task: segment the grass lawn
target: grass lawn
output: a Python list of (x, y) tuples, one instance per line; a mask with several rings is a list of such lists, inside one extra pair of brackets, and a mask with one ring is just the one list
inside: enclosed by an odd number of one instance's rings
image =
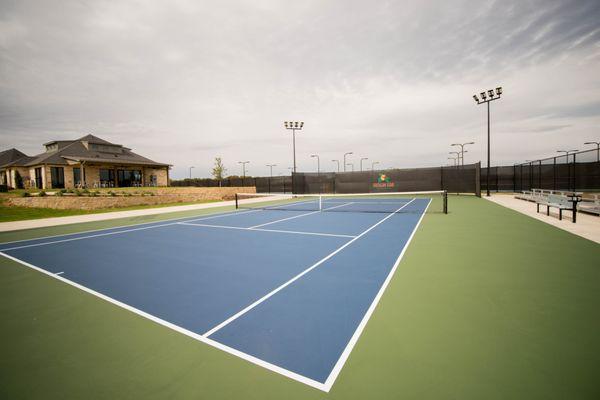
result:
[[(0, 399), (64, 398), (119, 399), (209, 398), (214, 399), (525, 399), (600, 399), (598, 376), (600, 361), (600, 266), (600, 245), (477, 197), (449, 196), (450, 214), (427, 214), (379, 304), (331, 391), (324, 393), (203, 344), (0, 256), (0, 312), (2, 316), (0, 371)], [(168, 218), (164, 215), (0, 234), (0, 242)]]
[(4, 198), (0, 197), (0, 222), (5, 222), (46, 218), (79, 215), (111, 212), (142, 209), (155, 208), (204, 203), (220, 201), (221, 200), (209, 200), (190, 202), (171, 203), (156, 205), (144, 205), (124, 207), (99, 209), (95, 210), (88, 210), (66, 209), (66, 210), (46, 208), (35, 208), (12, 206), (6, 205)]

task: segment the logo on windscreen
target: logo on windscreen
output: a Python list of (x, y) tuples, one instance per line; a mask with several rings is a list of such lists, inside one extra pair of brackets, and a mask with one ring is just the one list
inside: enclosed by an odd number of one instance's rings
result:
[(378, 188), (389, 188), (394, 187), (394, 183), (392, 181), (391, 183), (391, 178), (387, 175), (382, 173), (378, 175), (377, 182), (373, 183), (373, 187)]

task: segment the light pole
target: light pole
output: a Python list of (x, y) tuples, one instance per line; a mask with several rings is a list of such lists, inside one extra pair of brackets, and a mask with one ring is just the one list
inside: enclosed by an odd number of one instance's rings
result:
[(465, 143), (455, 143), (450, 145), (453, 146), (460, 146), (461, 148), (461, 154), (462, 162), (462, 166), (464, 166), (464, 146), (467, 145), (476, 144), (473, 142), (469, 142)]
[(360, 161), (360, 169), (361, 173), (363, 171), (362, 164), (363, 160), (368, 160), (368, 158), (364, 157), (365, 158), (361, 158)]
[(583, 144), (588, 145), (596, 145), (597, 149), (597, 162), (600, 162), (600, 142), (596, 142), (592, 141), (590, 142), (586, 142)]
[(340, 170), (340, 165), (339, 160), (331, 160), (332, 162), (336, 162), (337, 164), (337, 171), (339, 174)]
[(193, 166), (190, 166), (189, 169), (189, 179), (192, 179), (192, 169), (196, 167)]
[(270, 176), (272, 179), (273, 173), (273, 167), (278, 165), (276, 164), (268, 164), (265, 166), (270, 167)]
[(344, 154), (343, 158), (344, 168), (344, 172), (346, 172), (346, 165), (347, 165), (346, 161), (346, 157), (347, 155), (351, 155), (354, 153), (352, 152), (348, 152)]
[(376, 162), (372, 162), (372, 172), (374, 170), (374, 166), (377, 164), (379, 164), (379, 162), (375, 161)]
[(578, 152), (580, 150), (574, 149), (576, 150), (557, 150), (558, 153), (565, 153), (567, 160), (567, 164), (569, 161), (569, 156), (570, 154)]
[(457, 165), (457, 159), (453, 157), (448, 157), (448, 160), (453, 160), (453, 164), (455, 168)]
[(349, 166), (351, 166), (352, 167), (351, 172), (354, 172), (354, 167), (353, 163), (349, 163), (344, 165)]
[[(487, 90), (487, 96), (485, 91), (480, 93), (481, 100), (476, 96), (478, 95), (473, 95), (474, 100), (479, 104), (487, 104), (487, 159), (486, 182), (486, 194), (489, 198), (490, 194), (489, 186), (490, 166), (490, 102), (501, 98), (502, 92), (502, 87), (497, 87), (495, 92), (492, 90)], [(489, 96), (489, 99), (486, 97)]]
[(456, 166), (459, 166), (460, 165), (461, 153), (459, 152), (449, 152), (449, 154), (456, 154), (457, 159), (457, 163)]
[(296, 170), (296, 160), (295, 141), (295, 134), (296, 130), (302, 130), (304, 122), (300, 122), (296, 121), (293, 122), (285, 121), (284, 124), (285, 129), (292, 130), (293, 134), (293, 171), (295, 174)]
[(242, 179), (245, 179), (246, 169), (245, 170), (245, 165), (251, 161), (239, 161), (238, 164), (242, 164), (243, 172)]
[(318, 155), (316, 154), (310, 155), (311, 158), (316, 158), (317, 160), (317, 173), (319, 176), (320, 172), (320, 159)]

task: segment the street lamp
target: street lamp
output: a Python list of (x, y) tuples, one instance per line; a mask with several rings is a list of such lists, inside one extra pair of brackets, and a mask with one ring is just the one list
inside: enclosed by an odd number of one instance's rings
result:
[(337, 164), (337, 171), (339, 174), (340, 170), (340, 165), (339, 160), (334, 160), (336, 159), (330, 161), (338, 163)]
[(379, 164), (379, 162), (375, 161), (376, 162), (372, 162), (372, 172), (374, 170), (374, 166), (377, 164)]
[(320, 159), (318, 155), (316, 154), (310, 155), (311, 158), (316, 158), (317, 160), (317, 173), (319, 176), (320, 172)]
[(242, 164), (243, 172), (242, 178), (244, 179), (245, 178), (246, 170), (245, 165), (251, 161), (239, 161), (238, 164)]
[(480, 93), (481, 100), (476, 96), (478, 95), (473, 95), (474, 100), (479, 104), (487, 104), (487, 159), (486, 182), (486, 186), (487, 196), (490, 196), (489, 184), (490, 168), (490, 102), (501, 98), (502, 92), (502, 87), (497, 87), (495, 92), (492, 90), (487, 90), (487, 96), (485, 91)]
[(464, 166), (464, 146), (467, 145), (476, 144), (473, 142), (469, 142), (465, 143), (455, 143), (450, 145), (453, 146), (460, 146), (461, 148), (461, 154), (462, 162), (462, 166)]
[(300, 122), (296, 121), (293, 122), (285, 121), (284, 124), (285, 129), (292, 130), (293, 134), (293, 171), (295, 174), (296, 170), (296, 160), (295, 141), (295, 134), (296, 130), (302, 130), (304, 122)]
[(448, 160), (453, 160), (453, 164), (455, 168), (457, 165), (457, 159), (453, 157), (448, 157)]
[(351, 172), (354, 172), (354, 167), (353, 163), (347, 163), (349, 164), (345, 164), (345, 166), (350, 166), (352, 167)]
[(583, 144), (588, 145), (596, 145), (597, 149), (597, 162), (600, 162), (600, 142), (596, 142), (592, 141), (590, 142), (586, 142)]
[(196, 167), (193, 166), (190, 166), (189, 169), (189, 179), (192, 179), (192, 169)]
[(567, 164), (569, 161), (569, 156), (570, 154), (578, 152), (580, 150), (574, 149), (576, 150), (557, 150), (558, 153), (565, 153), (567, 160)]
[(268, 164), (265, 166), (270, 167), (270, 177), (274, 176), (273, 175), (273, 167), (278, 165), (276, 164)]
[(449, 152), (449, 154), (456, 154), (457, 159), (457, 163), (456, 166), (459, 166), (460, 164), (461, 156), (461, 152)]
[(346, 161), (346, 157), (347, 155), (351, 155), (354, 153), (352, 152), (348, 152), (344, 154), (343, 158), (344, 168), (344, 172), (346, 172), (346, 165), (347, 165)]
[(368, 158), (364, 157), (365, 158), (361, 158), (360, 161), (360, 169), (361, 173), (363, 171), (362, 164), (363, 160), (368, 160)]

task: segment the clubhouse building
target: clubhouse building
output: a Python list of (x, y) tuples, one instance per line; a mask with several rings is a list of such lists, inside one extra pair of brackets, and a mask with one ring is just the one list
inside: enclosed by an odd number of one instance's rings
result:
[(75, 140), (55, 140), (44, 144), (46, 151), (41, 154), (31, 157), (14, 148), (0, 152), (0, 185), (6, 185), (10, 188), (28, 188), (49, 189), (72, 188), (102, 188), (119, 187), (168, 186), (170, 164), (159, 163), (134, 153), (130, 149), (119, 144), (112, 143), (92, 135), (87, 135)]

